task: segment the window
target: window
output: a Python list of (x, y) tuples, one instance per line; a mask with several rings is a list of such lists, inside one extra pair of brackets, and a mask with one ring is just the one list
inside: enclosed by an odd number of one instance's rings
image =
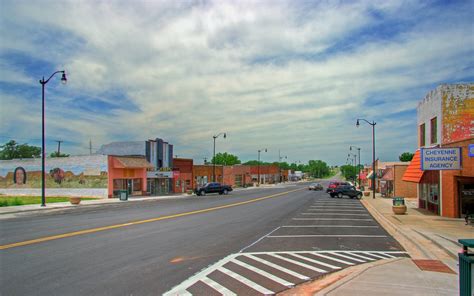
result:
[(420, 133), (419, 131), (420, 139), (419, 143), (420, 147), (426, 146), (425, 145), (425, 124), (421, 124), (420, 127)]
[(435, 117), (431, 119), (431, 125), (430, 130), (431, 134), (431, 144), (433, 144), (437, 143), (437, 117)]

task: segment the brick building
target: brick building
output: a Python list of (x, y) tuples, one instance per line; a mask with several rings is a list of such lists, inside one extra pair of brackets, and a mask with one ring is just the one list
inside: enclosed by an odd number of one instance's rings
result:
[(418, 137), (419, 148), (461, 148), (461, 170), (421, 170), (421, 162), (420, 149), (416, 150), (415, 155), (405, 173), (403, 180), (416, 183), (418, 188), (417, 192), (420, 208), (425, 208), (439, 215), (449, 217), (461, 217), (467, 213), (474, 213), (474, 155), (469, 154), (469, 147), (474, 144), (474, 84), (464, 84), (442, 85), (430, 92), (426, 96), (419, 104), (417, 109)]
[(409, 163), (394, 163), (386, 166), (380, 181), (381, 189), (381, 193), (388, 197), (392, 197), (399, 196), (397, 197), (416, 198), (417, 196), (417, 188), (416, 184), (411, 182), (403, 181), (403, 176), (409, 165)]
[[(193, 165), (193, 167), (194, 187), (202, 186), (206, 183), (214, 181), (213, 179), (214, 165)], [(215, 182), (224, 183), (223, 180), (224, 170), (222, 165), (215, 165), (215, 178)]]
[(190, 190), (194, 189), (193, 161), (193, 159), (177, 158), (173, 158), (173, 168), (174, 186), (173, 188), (175, 193), (183, 193)]

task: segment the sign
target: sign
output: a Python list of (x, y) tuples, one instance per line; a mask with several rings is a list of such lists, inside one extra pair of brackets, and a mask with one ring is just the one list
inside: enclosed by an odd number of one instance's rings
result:
[(148, 171), (147, 174), (147, 178), (173, 178), (173, 172), (171, 171), (164, 171), (166, 172), (158, 171)]
[(461, 170), (461, 147), (456, 147), (454, 148), (420, 148), (421, 164), (421, 170)]
[(474, 144), (469, 144), (468, 147), (468, 156), (470, 157), (474, 157)]
[(173, 178), (176, 179), (180, 177), (180, 171), (173, 171)]

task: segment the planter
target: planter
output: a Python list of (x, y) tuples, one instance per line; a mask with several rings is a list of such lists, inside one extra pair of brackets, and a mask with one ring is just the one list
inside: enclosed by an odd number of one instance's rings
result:
[(364, 194), (364, 196), (369, 196), (370, 194), (370, 192), (369, 191), (365, 191)]
[(79, 197), (70, 197), (69, 199), (71, 204), (76, 205), (80, 204), (81, 200), (81, 198)]
[(406, 205), (399, 205), (395, 206), (392, 206), (392, 211), (395, 213), (393, 214), (400, 215), (404, 215), (406, 213), (407, 209)]

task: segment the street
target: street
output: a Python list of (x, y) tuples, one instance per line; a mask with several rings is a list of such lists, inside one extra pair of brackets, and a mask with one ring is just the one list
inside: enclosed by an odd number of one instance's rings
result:
[(59, 211), (0, 221), (0, 258), (1, 269), (0, 280), (2, 295), (139, 295), (178, 294), (209, 295), (221, 293), (233, 293), (241, 295), (258, 295), (282, 291), (319, 275), (349, 266), (379, 259), (406, 256), (401, 246), (379, 226), (358, 200), (330, 198), (324, 191), (309, 191), (305, 183), (266, 188), (241, 190), (227, 195), (215, 195), (94, 207), (86, 207), (72, 211)]

